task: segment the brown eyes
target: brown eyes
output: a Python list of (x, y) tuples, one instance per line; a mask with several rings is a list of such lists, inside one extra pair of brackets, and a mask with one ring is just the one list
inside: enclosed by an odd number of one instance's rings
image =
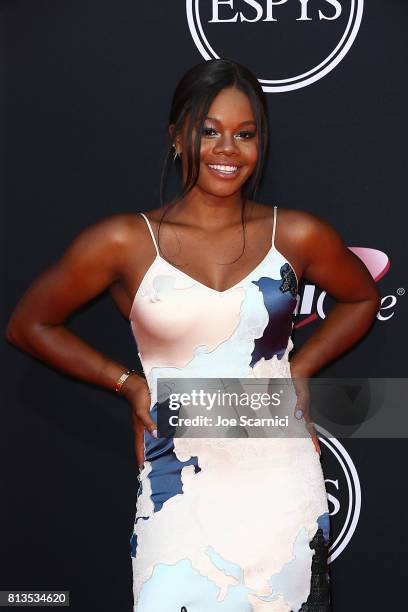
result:
[[(220, 134), (219, 133), (215, 128), (209, 127), (204, 127), (202, 130), (202, 136), (208, 138), (212, 138), (216, 137)], [(239, 139), (248, 140), (252, 138), (256, 135), (255, 131), (248, 130), (239, 131), (236, 135)]]

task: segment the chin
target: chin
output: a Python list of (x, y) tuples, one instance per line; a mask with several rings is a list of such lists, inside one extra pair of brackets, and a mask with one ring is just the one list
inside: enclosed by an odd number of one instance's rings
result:
[(229, 197), (235, 194), (240, 191), (243, 185), (239, 184), (239, 185), (233, 187), (232, 185), (228, 186), (222, 186), (224, 185), (219, 186), (214, 184), (208, 185), (200, 186), (202, 190), (211, 195), (219, 197)]

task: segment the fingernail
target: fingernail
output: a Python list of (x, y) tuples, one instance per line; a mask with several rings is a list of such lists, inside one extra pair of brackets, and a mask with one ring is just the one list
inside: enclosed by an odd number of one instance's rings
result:
[(151, 433), (151, 435), (155, 438), (159, 437), (158, 436), (157, 433), (157, 429), (153, 429)]
[(303, 415), (303, 411), (300, 409), (298, 409), (297, 411), (296, 409), (295, 416), (297, 419), (301, 419)]

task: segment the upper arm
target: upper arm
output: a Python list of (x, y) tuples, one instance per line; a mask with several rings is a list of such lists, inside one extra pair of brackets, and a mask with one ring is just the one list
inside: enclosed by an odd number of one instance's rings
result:
[(36, 324), (51, 325), (62, 324), (70, 314), (108, 288), (115, 280), (119, 278), (129, 237), (129, 220), (126, 215), (117, 214), (101, 220), (81, 231), (68, 246), (61, 257), (35, 278), (18, 303), (9, 321), (8, 331), (19, 333), (19, 330), (28, 329)]
[(301, 212), (302, 219), (299, 232), (300, 238), (300, 247), (305, 263), (303, 276), (324, 290), (336, 300), (351, 302), (374, 298), (379, 299), (379, 294), (376, 284), (364, 263), (346, 246), (338, 232), (328, 223), (317, 215)]

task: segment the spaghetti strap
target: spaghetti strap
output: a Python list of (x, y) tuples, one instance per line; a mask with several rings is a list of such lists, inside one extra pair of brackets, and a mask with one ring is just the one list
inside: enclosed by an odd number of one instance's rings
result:
[(272, 238), (272, 248), (275, 249), (275, 231), (276, 227), (277, 209), (278, 208), (275, 204), (274, 209), (273, 227)]
[(144, 213), (140, 212), (139, 214), (144, 218), (146, 222), (150, 232), (151, 237), (155, 247), (157, 255), (159, 255), (159, 252), (155, 237), (150, 223), (147, 217)]

